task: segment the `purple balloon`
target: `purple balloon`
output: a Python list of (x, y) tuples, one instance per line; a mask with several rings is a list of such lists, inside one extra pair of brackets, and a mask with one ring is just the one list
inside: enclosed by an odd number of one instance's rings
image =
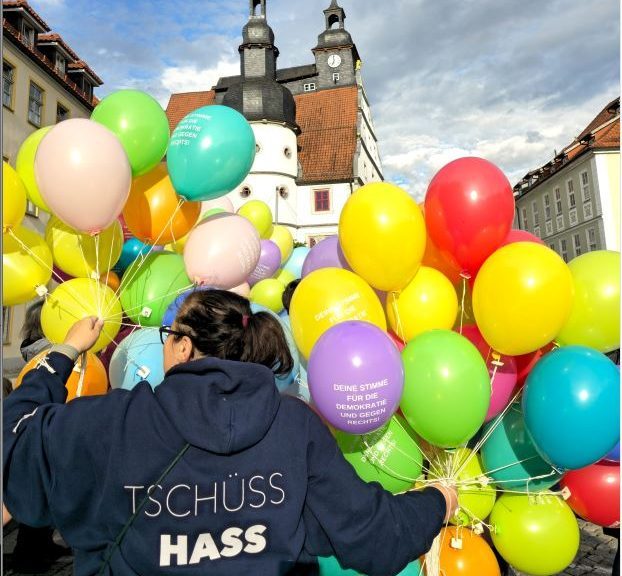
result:
[(351, 270), (347, 262), (339, 244), (338, 235), (327, 237), (319, 242), (311, 249), (304, 262), (302, 269), (302, 279), (315, 270), (323, 268), (338, 268)]
[(261, 250), (259, 260), (256, 267), (248, 278), (249, 285), (252, 286), (264, 279), (271, 278), (279, 268), (281, 263), (281, 253), (279, 247), (273, 242), (269, 240), (261, 240)]
[(620, 442), (618, 442), (614, 448), (605, 456), (605, 460), (607, 460), (615, 462), (620, 462)]
[(353, 434), (364, 434), (383, 426), (397, 410), (404, 386), (404, 371), (400, 353), (388, 335), (375, 325), (360, 321), (346, 321), (330, 328), (318, 340), (311, 352), (308, 364), (308, 383), (312, 399), (321, 415), (334, 427)]

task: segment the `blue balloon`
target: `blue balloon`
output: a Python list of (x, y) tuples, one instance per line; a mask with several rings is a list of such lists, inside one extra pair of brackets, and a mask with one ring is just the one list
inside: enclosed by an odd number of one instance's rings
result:
[(109, 377), (112, 388), (122, 388), (130, 391), (140, 382), (144, 380), (148, 381), (152, 388), (157, 387), (162, 381), (164, 377), (163, 358), (163, 348), (158, 330), (154, 328), (142, 328), (132, 333), (123, 340), (112, 355), (109, 368)]
[(248, 174), (254, 161), (256, 143), (252, 128), (244, 116), (232, 108), (220, 105), (212, 105), (200, 108), (190, 113), (181, 120), (172, 134), (167, 153), (167, 167), (174, 188), (177, 194), (190, 201), (204, 201), (220, 197), (236, 188)]
[[(515, 403), (507, 410), (500, 423), (495, 419), (485, 426), (483, 431), (484, 435), (494, 426), (493, 430), (481, 449), (482, 464), (487, 476), (491, 477), (499, 489), (535, 492), (548, 489), (558, 482), (563, 474), (555, 472), (551, 465), (540, 457), (527, 432), (520, 403)], [(528, 480), (539, 476), (546, 476), (543, 478)]]
[(121, 255), (114, 268), (114, 270), (122, 274), (139, 256), (147, 254), (151, 248), (149, 244), (144, 243), (136, 238), (132, 237), (125, 241), (123, 245)]
[(203, 286), (195, 286), (179, 294), (171, 304), (167, 308), (162, 319), (162, 326), (172, 326), (180, 307), (188, 296), (196, 291), (210, 290), (211, 288)]
[(283, 266), (282, 268), (293, 274), (296, 278), (300, 279), (302, 275), (302, 268), (305, 260), (307, 256), (310, 251), (310, 248), (303, 246), (295, 248), (289, 258)]
[(543, 458), (560, 469), (579, 469), (595, 463), (609, 453), (620, 439), (620, 381), (619, 368), (603, 354), (584, 346), (570, 346), (560, 348), (544, 356), (534, 367), (527, 379), (523, 395), (523, 409), (526, 427), (534, 444)]
[(608, 460), (616, 462), (620, 462), (620, 443), (618, 442), (614, 448), (605, 456), (605, 459)]

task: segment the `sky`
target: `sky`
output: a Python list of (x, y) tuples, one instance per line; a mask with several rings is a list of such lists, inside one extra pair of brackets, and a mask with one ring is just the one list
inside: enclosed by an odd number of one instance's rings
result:
[[(386, 180), (402, 186), (421, 200), (433, 175), (443, 166), (455, 158), (472, 155), (484, 157), (502, 168), (513, 186), (530, 170), (541, 166), (572, 141), (606, 104), (620, 94), (620, 6), (618, 0), (384, 0), (338, 0), (346, 12), (345, 24), (361, 54), (363, 82), (370, 105)], [(30, 0), (30, 4), (105, 82), (95, 93), (100, 98), (123, 87), (147, 91), (166, 107), (171, 93), (210, 89), (220, 76), (239, 74), (238, 44), (250, 10), (248, 0)], [(280, 51), (279, 68), (315, 62), (311, 51), (324, 27), (324, 11), (330, 0), (267, 0), (267, 14)]]

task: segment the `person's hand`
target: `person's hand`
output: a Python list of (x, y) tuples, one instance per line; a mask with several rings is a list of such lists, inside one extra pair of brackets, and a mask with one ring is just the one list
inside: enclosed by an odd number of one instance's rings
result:
[(438, 483), (428, 485), (440, 491), (444, 495), (446, 506), (446, 514), (444, 519), (444, 523), (447, 523), (456, 513), (458, 509), (458, 493), (455, 487), (449, 485)]
[(95, 344), (103, 328), (104, 321), (95, 317), (87, 317), (76, 322), (69, 330), (63, 343), (72, 347), (80, 353), (85, 352), (91, 348)]

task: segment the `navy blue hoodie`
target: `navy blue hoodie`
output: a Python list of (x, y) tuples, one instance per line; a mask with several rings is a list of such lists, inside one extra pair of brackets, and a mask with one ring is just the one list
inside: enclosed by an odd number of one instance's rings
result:
[[(164, 574), (257, 575), (297, 574), (295, 566), (318, 555), (335, 555), (343, 565), (373, 576), (394, 574), (429, 549), (442, 524), (446, 506), (441, 492), (433, 489), (393, 496), (374, 483), (364, 484), (345, 460), (327, 428), (311, 410), (298, 399), (279, 396), (271, 370), (259, 365), (205, 358), (173, 367), (155, 392), (144, 382), (131, 391), (115, 390), (104, 396), (79, 398), (65, 405), (65, 384), (73, 365), (68, 357), (52, 351), (47, 364), (29, 372), (22, 383), (4, 402), (4, 503), (17, 520), (30, 525), (54, 525), (74, 549), (76, 576), (97, 574), (110, 547), (142, 499), (149, 496), (103, 573), (124, 576)], [(152, 486), (186, 443), (190, 447), (159, 485)]]

